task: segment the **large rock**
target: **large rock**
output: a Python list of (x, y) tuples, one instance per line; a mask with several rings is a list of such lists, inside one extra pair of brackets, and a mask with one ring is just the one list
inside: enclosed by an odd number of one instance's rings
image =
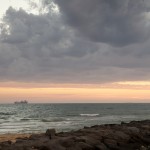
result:
[(45, 135), (49, 137), (51, 140), (52, 138), (53, 137), (54, 137), (56, 133), (56, 130), (54, 129), (47, 129)]

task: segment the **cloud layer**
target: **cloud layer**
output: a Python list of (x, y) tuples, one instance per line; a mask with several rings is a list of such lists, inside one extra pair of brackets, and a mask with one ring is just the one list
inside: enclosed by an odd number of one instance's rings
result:
[(82, 35), (91, 40), (97, 42), (102, 42), (110, 44), (116, 46), (124, 46), (129, 44), (142, 42), (148, 39), (150, 35), (149, 20), (145, 19), (146, 15), (150, 8), (146, 1), (140, 0), (120, 0), (122, 1), (116, 0), (92, 0), (94, 1), (88, 0), (83, 1), (79, 0), (70, 0), (70, 1), (66, 3), (65, 0), (55, 0), (59, 5), (62, 12), (66, 18), (65, 18), (68, 23), (72, 26), (76, 28)]
[[(58, 6), (61, 13), (56, 13), (52, 11), (52, 7), (49, 7), (49, 11), (37, 15), (29, 13), (22, 9), (16, 10), (10, 7), (7, 11), (5, 16), (1, 25), (0, 44), (0, 81), (38, 82), (61, 83), (97, 83), (134, 80), (150, 80), (150, 57), (150, 15), (149, 11), (150, 5), (149, 1), (135, 0), (92, 0), (94, 1), (88, 0), (83, 1), (79, 0), (71, 0), (67, 3), (63, 0), (56, 0), (54, 1)], [(43, 8), (46, 7), (51, 2), (43, 1)]]

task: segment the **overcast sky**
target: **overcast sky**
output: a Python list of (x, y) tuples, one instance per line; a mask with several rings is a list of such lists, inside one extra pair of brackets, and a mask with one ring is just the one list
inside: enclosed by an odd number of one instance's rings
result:
[(110, 82), (137, 81), (150, 81), (150, 0), (70, 0), (66, 2), (66, 0), (21, 0), (15, 3), (13, 0), (0, 1), (0, 4), (3, 8), (0, 13), (1, 14), (0, 33), (0, 82), (12, 81), (17, 82), (36, 82), (59, 83), (86, 83), (90, 84)]

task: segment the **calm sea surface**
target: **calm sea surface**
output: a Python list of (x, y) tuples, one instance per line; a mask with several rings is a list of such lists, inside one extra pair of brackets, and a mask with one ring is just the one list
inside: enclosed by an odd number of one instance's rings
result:
[(124, 121), (128, 122), (132, 120), (139, 120), (150, 119), (150, 104), (0, 104), (0, 134), (7, 133), (26, 133), (45, 132), (46, 129), (50, 128), (54, 128), (58, 131), (64, 131), (75, 130), (81, 128), (85, 126), (89, 126), (98, 124), (115, 123), (121, 123), (119, 122)]

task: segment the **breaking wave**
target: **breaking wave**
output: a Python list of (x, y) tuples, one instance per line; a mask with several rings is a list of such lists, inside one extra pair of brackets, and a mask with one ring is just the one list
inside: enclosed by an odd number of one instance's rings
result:
[(86, 116), (89, 117), (87, 116), (92, 117), (99, 116), (99, 114), (80, 114), (80, 116)]

